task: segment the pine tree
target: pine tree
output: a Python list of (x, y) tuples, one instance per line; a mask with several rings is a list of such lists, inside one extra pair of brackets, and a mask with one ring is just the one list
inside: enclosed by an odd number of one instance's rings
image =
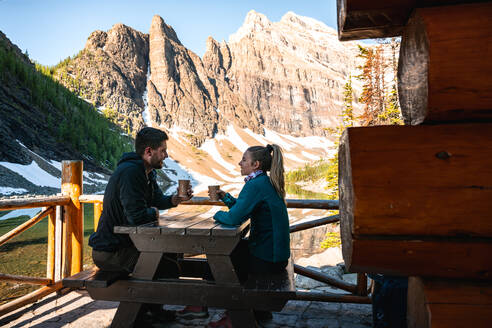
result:
[(402, 125), (403, 123), (399, 101), (397, 89), (397, 66), (396, 53), (399, 51), (400, 43), (396, 38), (392, 38), (389, 42), (382, 41), (388, 44), (391, 50), (391, 54), (390, 63), (386, 64), (384, 68), (390, 68), (391, 70), (386, 74), (391, 74), (392, 79), (391, 84), (391, 88), (386, 91), (384, 111), (378, 115), (378, 120), (379, 124), (388, 125)]
[(378, 119), (378, 115), (384, 112), (385, 96), (384, 98), (385, 82), (384, 76), (385, 68), (383, 49), (381, 45), (374, 48), (370, 47), (366, 48), (359, 45), (359, 57), (365, 59), (363, 66), (357, 67), (361, 70), (361, 74), (357, 75), (356, 78), (363, 82), (363, 91), (359, 100), (364, 106), (363, 113), (360, 118), (364, 126), (379, 124)]
[[(382, 43), (375, 47), (366, 47), (359, 46), (359, 57), (364, 59), (364, 64), (358, 67), (362, 72), (355, 77), (363, 82), (363, 91), (359, 100), (364, 106), (363, 113), (360, 118), (363, 126), (375, 125), (402, 124), (400, 108), (398, 99), (396, 73), (397, 68), (396, 57), (396, 52), (399, 48), (399, 44), (394, 37), (389, 44), (386, 40), (379, 41)], [(391, 47), (392, 55), (391, 59), (386, 57), (384, 51), (388, 46), (382, 47), (387, 44)], [(391, 83), (389, 89), (387, 85), (388, 76), (391, 76)]]
[(344, 86), (344, 108), (342, 111), (342, 123), (344, 127), (349, 127), (353, 126), (354, 119), (353, 112), (353, 95), (352, 82), (352, 78), (351, 73), (348, 78), (348, 80)]

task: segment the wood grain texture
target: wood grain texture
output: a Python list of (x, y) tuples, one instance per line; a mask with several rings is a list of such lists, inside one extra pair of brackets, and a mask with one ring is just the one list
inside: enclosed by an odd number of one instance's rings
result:
[(62, 195), (71, 197), (71, 202), (65, 206), (66, 219), (64, 223), (66, 236), (66, 242), (65, 246), (67, 258), (67, 269), (71, 275), (78, 273), (82, 270), (83, 252), (84, 211), (78, 197), (83, 193), (83, 161), (78, 160), (74, 161), (65, 161), (62, 161), (62, 175), (61, 179), (62, 183), (61, 189)]
[(436, 122), (492, 120), (492, 81), (490, 77), (492, 73), (492, 35), (491, 31), (492, 2), (416, 9), (410, 18), (403, 34), (399, 59), (398, 78), (399, 97), (403, 116), (406, 124), (419, 124), (423, 122)]
[(492, 124), (462, 124), (458, 125), (424, 126), (384, 126), (364, 128), (349, 128), (343, 138), (340, 150), (339, 167), (342, 227), (349, 224), (350, 233), (354, 235), (394, 235), (464, 237), (471, 236), (492, 238), (492, 221), (490, 217), (492, 208)]
[(430, 328), (430, 323), (429, 312), (427, 306), (427, 301), (423, 285), (422, 279), (418, 277), (409, 277), (408, 280), (407, 305), (407, 328)]
[(43, 285), (51, 285), (53, 282), (53, 280), (49, 278), (29, 277), (30, 276), (15, 275), (0, 273), (0, 281), (16, 282), (17, 283), (22, 284)]
[(417, 277), (410, 277), (409, 280), (407, 316), (408, 327), (413, 328), (428, 327), (437, 328), (444, 327), (448, 328), (459, 327), (490, 327), (490, 323), (492, 319), (492, 283), (461, 280), (454, 280), (432, 279)]
[[(286, 204), (288, 208), (308, 208), (331, 209), (338, 209), (338, 200), (320, 200), (298, 199), (286, 199)], [(226, 206), (222, 201), (213, 201), (206, 197), (194, 197), (187, 201), (182, 202), (180, 205), (205, 205)], [(84, 197), (83, 199), (92, 199)]]
[(453, 5), (462, 3), (479, 2), (485, 2), (481, 0), (380, 0), (370, 1), (364, 0), (337, 0), (338, 37), (342, 41), (369, 38), (383, 38), (401, 35), (409, 16), (415, 8)]
[(348, 294), (341, 294), (323, 291), (323, 292), (314, 291), (306, 292), (300, 291), (296, 291), (294, 300), (305, 301), (324, 302), (343, 303), (372, 304), (371, 298), (367, 296), (359, 296)]
[(27, 198), (15, 199), (6, 199), (0, 200), (0, 210), (10, 210), (30, 208), (46, 207), (53, 206), (64, 205), (68, 205), (71, 201), (70, 197), (63, 195), (56, 196), (34, 197)]
[(385, 126), (347, 129), (342, 136), (339, 154), (339, 181), (342, 248), (345, 261), (351, 271), (407, 275), (411, 274), (450, 277), (465, 277), (481, 279), (492, 279), (492, 261), (488, 260), (492, 249), (492, 201), (492, 124), (452, 124), (436, 126)]
[(347, 0), (337, 0), (338, 36), (341, 41), (369, 38), (375, 38), (396, 36), (400, 35), (415, 2), (414, 0), (392, 1), (373, 1)]
[(452, 241), (438, 241), (414, 239), (410, 240), (398, 240), (394, 238), (383, 241), (380, 236), (376, 236), (372, 239), (352, 239), (352, 251), (351, 263), (345, 261), (345, 265), (350, 272), (380, 273), (389, 275), (406, 276), (412, 275), (420, 276), (473, 279), (492, 280), (492, 261), (489, 260), (492, 253), (492, 242)]
[(349, 136), (349, 131), (347, 128), (343, 133), (341, 137), (339, 149), (339, 168), (338, 177), (339, 193), (340, 207), (339, 211), (340, 219), (340, 231), (342, 243), (342, 253), (346, 264), (352, 263), (352, 256), (353, 250), (352, 246), (353, 234), (353, 230), (352, 226), (354, 221), (354, 211), (353, 207), (354, 203), (354, 191), (352, 183), (351, 162)]
[(242, 297), (243, 289), (241, 285), (221, 285), (218, 289), (216, 284), (195, 280), (189, 280), (185, 282), (181, 280), (174, 279), (158, 280), (151, 281), (143, 280), (130, 279), (128, 280), (119, 280), (112, 284), (106, 288), (86, 288), (93, 299), (102, 300), (151, 303), (160, 304), (191, 305), (205, 305), (223, 308), (236, 309), (243, 309), (246, 305)]

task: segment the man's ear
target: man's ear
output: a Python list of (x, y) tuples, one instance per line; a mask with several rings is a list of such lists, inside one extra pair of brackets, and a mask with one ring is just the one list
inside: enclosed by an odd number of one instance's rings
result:
[(151, 156), (152, 154), (152, 149), (149, 145), (149, 147), (146, 147), (144, 151), (144, 155), (148, 155)]

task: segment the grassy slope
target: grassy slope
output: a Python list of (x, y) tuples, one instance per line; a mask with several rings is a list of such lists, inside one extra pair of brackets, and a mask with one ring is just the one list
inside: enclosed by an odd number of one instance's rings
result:
[[(48, 222), (46, 217), (42, 221), (0, 247), (0, 273), (32, 276), (35, 277), (46, 277), (47, 246), (47, 228)], [(12, 299), (23, 295), (39, 288), (39, 286), (31, 285), (0, 282), (0, 305)], [(84, 209), (84, 266), (88, 264), (91, 265), (92, 261), (90, 254), (91, 248), (87, 246), (88, 238), (93, 231), (93, 204), (85, 204)], [(0, 221), (0, 235), (3, 235), (29, 219), (26, 215), (21, 217)]]
[[(319, 161), (308, 164), (301, 168), (287, 172), (285, 176), (286, 188), (287, 193), (299, 195), (303, 198), (316, 199), (337, 199), (338, 197), (337, 189), (338, 181), (338, 159), (336, 157), (326, 161)], [(303, 189), (296, 182), (317, 182), (315, 181), (322, 180), (326, 181), (326, 192), (314, 192)]]

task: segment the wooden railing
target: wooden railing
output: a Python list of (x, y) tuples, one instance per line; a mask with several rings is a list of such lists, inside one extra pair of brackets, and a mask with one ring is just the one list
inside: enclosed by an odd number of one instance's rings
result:
[[(0, 200), (0, 210), (10, 210), (43, 207), (42, 212), (0, 237), (0, 246), (47, 217), (48, 217), (47, 268), (46, 277), (33, 277), (0, 273), (0, 281), (6, 281), (26, 284), (43, 285), (40, 289), (0, 306), (0, 316), (20, 308), (62, 288), (61, 279), (73, 275), (81, 271), (83, 266), (82, 248), (83, 244), (83, 203), (94, 203), (94, 229), (97, 229), (98, 222), (102, 211), (103, 195), (82, 195), (82, 174), (83, 170), (81, 161), (62, 161), (62, 195)], [(355, 285), (331, 277), (327, 275), (295, 264), (294, 269), (296, 273), (328, 284), (332, 286), (346, 291), (351, 294), (339, 294), (312, 292), (297, 292), (295, 299), (309, 301), (343, 302), (352, 303), (370, 303), (370, 299), (367, 295), (367, 278), (365, 274), (358, 274), (357, 284)], [(337, 200), (320, 200), (286, 199), (287, 208), (295, 208), (337, 210), (339, 205)], [(289, 228), (291, 233), (337, 222), (339, 221), (339, 215), (333, 215), (324, 218), (293, 225)], [(195, 197), (181, 204), (186, 205), (198, 205), (225, 206), (221, 201), (212, 201), (206, 197)]]
[(10, 210), (42, 207), (42, 212), (0, 237), (0, 246), (33, 226), (48, 216), (46, 277), (33, 277), (0, 273), (0, 280), (5, 281), (26, 284), (42, 285), (42, 288), (0, 306), (0, 316), (15, 310), (25, 305), (32, 303), (45, 296), (62, 288), (61, 280), (65, 277), (72, 275), (81, 271), (83, 262), (82, 258), (83, 238), (83, 209), (79, 201), (79, 197), (82, 192), (82, 174), (83, 170), (82, 161), (62, 161), (61, 195), (0, 200), (0, 210)]

